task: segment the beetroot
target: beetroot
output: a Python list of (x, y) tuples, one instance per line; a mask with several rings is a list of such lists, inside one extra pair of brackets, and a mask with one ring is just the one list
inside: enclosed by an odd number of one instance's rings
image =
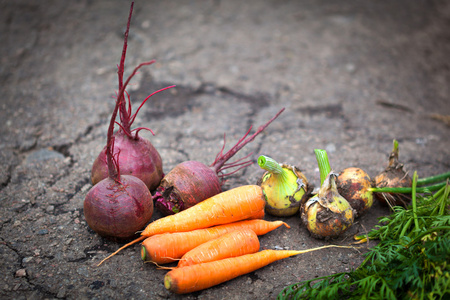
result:
[[(138, 139), (129, 137), (123, 126), (117, 135), (113, 135), (114, 130), (115, 120), (119, 109), (125, 101), (125, 88), (128, 82), (142, 64), (134, 70), (134, 71), (125, 84), (119, 83), (120, 88), (115, 107), (109, 125), (107, 137), (107, 144), (104, 151), (105, 152), (104, 167), (106, 171), (100, 171), (107, 177), (103, 179), (95, 179), (100, 181), (93, 186), (87, 194), (84, 203), (84, 216), (89, 226), (100, 235), (111, 238), (122, 239), (127, 239), (133, 237), (137, 231), (143, 228), (151, 219), (153, 212), (153, 202), (151, 194), (147, 186), (142, 180), (137, 177), (120, 174), (119, 159), (123, 159), (123, 153), (128, 154), (143, 148), (142, 146), (136, 149), (127, 149), (135, 143), (145, 143)], [(119, 69), (119, 82), (121, 82), (123, 71), (124, 62), (127, 39), (133, 7), (132, 2), (124, 42), (124, 49)], [(94, 164), (94, 170), (104, 165), (98, 164)], [(123, 148), (116, 149), (116, 145)]]
[[(131, 79), (142, 66), (153, 64), (154, 60), (142, 63), (136, 67), (124, 84), (123, 80), (124, 66), (126, 53), (128, 32), (130, 24), (130, 20), (128, 21), (123, 50), (118, 72), (119, 86), (119, 92), (118, 97), (122, 101), (118, 101), (119, 105), (120, 127), (119, 131), (114, 134), (115, 144), (113, 155), (117, 155), (120, 163), (121, 173), (125, 175), (132, 175), (139, 178), (145, 183), (149, 190), (154, 190), (159, 184), (164, 175), (163, 172), (162, 160), (158, 152), (150, 141), (139, 136), (138, 134), (140, 130), (148, 130), (153, 134), (151, 129), (142, 127), (131, 130), (131, 127), (140, 109), (151, 96), (164, 90), (174, 87), (170, 86), (159, 90), (149, 95), (141, 104), (133, 115), (130, 97), (125, 89)], [(91, 173), (92, 184), (94, 185), (103, 179), (108, 177), (107, 150), (107, 144), (98, 156), (93, 165)], [(129, 101), (125, 101), (125, 92)]]
[[(197, 161), (187, 161), (179, 164), (167, 174), (164, 177), (153, 198), (155, 207), (164, 215), (174, 214), (190, 207), (221, 192), (222, 192), (222, 184), (223, 178), (234, 173), (243, 168), (253, 163), (250, 161), (244, 161), (249, 155), (231, 163), (227, 163), (240, 149), (250, 142), (284, 111), (284, 107), (268, 122), (259, 128), (253, 135), (246, 139), (251, 129), (227, 152), (223, 154), (225, 143), (223, 147), (216, 157), (215, 161), (209, 166)], [(223, 170), (239, 166), (239, 168), (227, 174), (223, 174)]]
[[(122, 174), (132, 175), (142, 180), (150, 190), (155, 189), (158, 185), (163, 177), (162, 162), (160, 155), (153, 145), (146, 139), (136, 136), (135, 138), (131, 138), (126, 135), (122, 129), (114, 135), (115, 144), (114, 148), (120, 150), (119, 160)], [(92, 168), (92, 181), (94, 185), (108, 176), (106, 147), (99, 155), (95, 161)], [(119, 150), (115, 150), (115, 154), (117, 154)]]
[(120, 180), (115, 180), (109, 177), (101, 181), (89, 191), (84, 202), (84, 212), (85, 218), (91, 228), (101, 236), (110, 237), (114, 237), (120, 239), (127, 239), (133, 237), (135, 233), (145, 227), (153, 213), (153, 203), (151, 194), (143, 181), (134, 176), (126, 175), (121, 175)]

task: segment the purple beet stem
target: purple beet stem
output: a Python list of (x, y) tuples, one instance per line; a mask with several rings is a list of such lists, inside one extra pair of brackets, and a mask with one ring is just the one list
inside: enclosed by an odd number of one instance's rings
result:
[(107, 153), (106, 151), (108, 168), (109, 177), (116, 181), (119, 179), (118, 176), (119, 172), (118, 167), (119, 166), (114, 163), (112, 150), (114, 141), (113, 135), (114, 131), (114, 127), (115, 121), (119, 107), (124, 100), (124, 93), (126, 85), (127, 84), (123, 85), (123, 79), (124, 65), (126, 53), (128, 36), (131, 20), (134, 3), (133, 1), (131, 4), (127, 26), (124, 36), (124, 42), (121, 60), (119, 67), (118, 73), (119, 81), (119, 95), (116, 101), (116, 103), (110, 122), (107, 135)]
[[(237, 161), (233, 163), (227, 165), (226, 162), (232, 157), (241, 149), (247, 144), (255, 139), (255, 137), (270, 125), (272, 121), (274, 121), (286, 108), (282, 108), (275, 116), (264, 125), (260, 126), (256, 132), (251, 136), (249, 138), (245, 139), (251, 130), (251, 126), (247, 133), (227, 152), (223, 155), (223, 147), (217, 156), (214, 162), (209, 166), (218, 174), (225, 169), (233, 167), (240, 165), (247, 165), (248, 161), (240, 164), (236, 164)], [(230, 173), (226, 175), (233, 174)]]

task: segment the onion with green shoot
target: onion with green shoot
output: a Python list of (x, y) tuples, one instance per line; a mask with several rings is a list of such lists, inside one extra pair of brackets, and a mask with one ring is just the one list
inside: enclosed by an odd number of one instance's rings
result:
[(267, 156), (261, 155), (258, 159), (258, 165), (266, 171), (258, 182), (262, 189), (267, 203), (265, 208), (266, 212), (274, 216), (286, 217), (294, 215), (299, 212), (301, 201), (307, 194), (308, 186), (308, 182), (305, 176), (297, 167), (286, 164), (280, 164), (273, 159)]
[(336, 237), (340, 235), (350, 228), (353, 224), (355, 213), (349, 202), (343, 197), (339, 193), (337, 189), (336, 180), (337, 174), (332, 171), (329, 163), (328, 156), (325, 150), (315, 149), (316, 158), (318, 162), (321, 181), (321, 186), (317, 194), (311, 198), (302, 206), (301, 213), (302, 220), (313, 237), (326, 239)]
[[(393, 149), (389, 157), (389, 161), (388, 165), (385, 170), (375, 177), (373, 185), (378, 188), (407, 187), (411, 187), (412, 183), (412, 179), (408, 174), (403, 168), (403, 164), (399, 162), (399, 156), (398, 141), (394, 139), (393, 144)], [(405, 207), (411, 202), (411, 197), (407, 194), (403, 194), (384, 192), (376, 192), (375, 196), (382, 204), (387, 204), (391, 207), (401, 205)]]
[[(412, 186), (412, 180), (408, 173), (403, 170), (403, 164), (399, 162), (399, 158), (398, 140), (393, 140), (393, 149), (389, 157), (389, 163), (386, 169), (374, 178), (373, 187), (370, 189), (381, 203), (389, 205), (391, 208), (395, 206), (401, 206), (406, 207), (411, 202)], [(450, 178), (450, 171), (433, 176), (420, 178), (417, 181), (417, 193), (424, 193), (437, 191), (445, 185), (447, 179)]]

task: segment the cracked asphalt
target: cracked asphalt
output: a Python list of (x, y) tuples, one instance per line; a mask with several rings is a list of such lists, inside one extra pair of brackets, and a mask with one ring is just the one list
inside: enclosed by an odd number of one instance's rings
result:
[[(407, 170), (425, 177), (450, 170), (450, 143), (449, 139), (450, 91), (450, 4), (445, 1), (244, 1), (227, 1), (137, 1), (131, 25), (125, 73), (129, 72), (140, 62), (156, 59), (157, 63), (142, 69), (128, 89), (135, 104), (157, 89), (174, 83), (177, 87), (153, 97), (140, 112), (135, 125), (151, 128), (156, 134), (144, 133), (162, 155), (165, 173), (184, 160), (197, 160), (210, 164), (222, 147), (225, 132), (227, 150), (252, 126), (262, 125), (284, 106), (287, 110), (237, 156), (242, 157), (251, 152), (253, 161), (261, 154), (298, 166), (313, 184), (318, 185), (319, 175), (313, 149), (327, 149), (333, 170), (337, 171), (352, 166), (360, 167), (373, 177), (384, 169), (394, 138), (400, 142), (400, 158)], [(106, 141), (106, 133), (117, 87), (116, 66), (119, 62), (130, 1), (58, 1), (2, 0), (0, 4), (1, 62), (0, 165), (0, 299), (172, 299), (182, 298), (166, 291), (162, 283), (165, 271), (141, 262), (138, 246), (128, 248), (100, 267), (95, 265), (122, 244), (99, 237), (85, 224), (82, 201), (90, 187), (90, 167)], [(329, 249), (289, 258), (210, 289), (183, 296), (187, 299), (274, 299), (285, 286), (303, 280), (356, 268), (363, 259), (364, 248), (357, 250)], [(292, 228), (281, 228), (260, 238), (263, 248), (305, 249), (330, 243), (344, 245), (350, 243), (354, 234), (370, 230), (381, 216), (389, 214), (389, 209), (375, 203), (370, 213), (361, 217), (349, 231), (335, 240), (325, 241), (312, 238), (296, 216), (284, 219)], [(256, 164), (229, 177), (223, 188), (228, 189), (244, 184), (254, 184), (263, 172)]]

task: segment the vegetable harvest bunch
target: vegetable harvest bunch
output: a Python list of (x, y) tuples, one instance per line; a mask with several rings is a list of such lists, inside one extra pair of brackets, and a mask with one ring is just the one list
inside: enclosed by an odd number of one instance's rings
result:
[(114, 253), (103, 260), (100, 264), (122, 249), (139, 241), (143, 240), (141, 254), (142, 259), (159, 265), (170, 262), (179, 261), (178, 266), (166, 274), (164, 281), (165, 287), (172, 292), (181, 294), (202, 290), (258, 269), (278, 260), (303, 253), (330, 247), (350, 248), (345, 246), (328, 245), (316, 248), (303, 250), (269, 250), (259, 251), (260, 246), (257, 236), (265, 234), (283, 225), (290, 227), (283, 222), (279, 221), (270, 222), (262, 220), (264, 216), (265, 199), (261, 187), (254, 185), (247, 185), (238, 187), (216, 195), (176, 214), (161, 218), (149, 224), (141, 234), (141, 237), (127, 244)]
[(433, 194), (429, 191), (424, 191), (424, 195), (419, 195), (416, 189), (417, 185), (417, 173), (414, 173), (412, 187), (412, 204), (406, 208), (395, 205), (394, 211), (390, 216), (381, 218), (378, 225), (366, 235), (356, 237), (360, 244), (368, 239), (377, 239), (381, 241), (367, 253), (364, 261), (356, 270), (334, 274), (297, 283), (287, 287), (278, 295), (278, 299), (340, 299), (344, 298), (359, 299), (450, 299), (450, 216), (449, 212), (450, 202), (450, 182)]

